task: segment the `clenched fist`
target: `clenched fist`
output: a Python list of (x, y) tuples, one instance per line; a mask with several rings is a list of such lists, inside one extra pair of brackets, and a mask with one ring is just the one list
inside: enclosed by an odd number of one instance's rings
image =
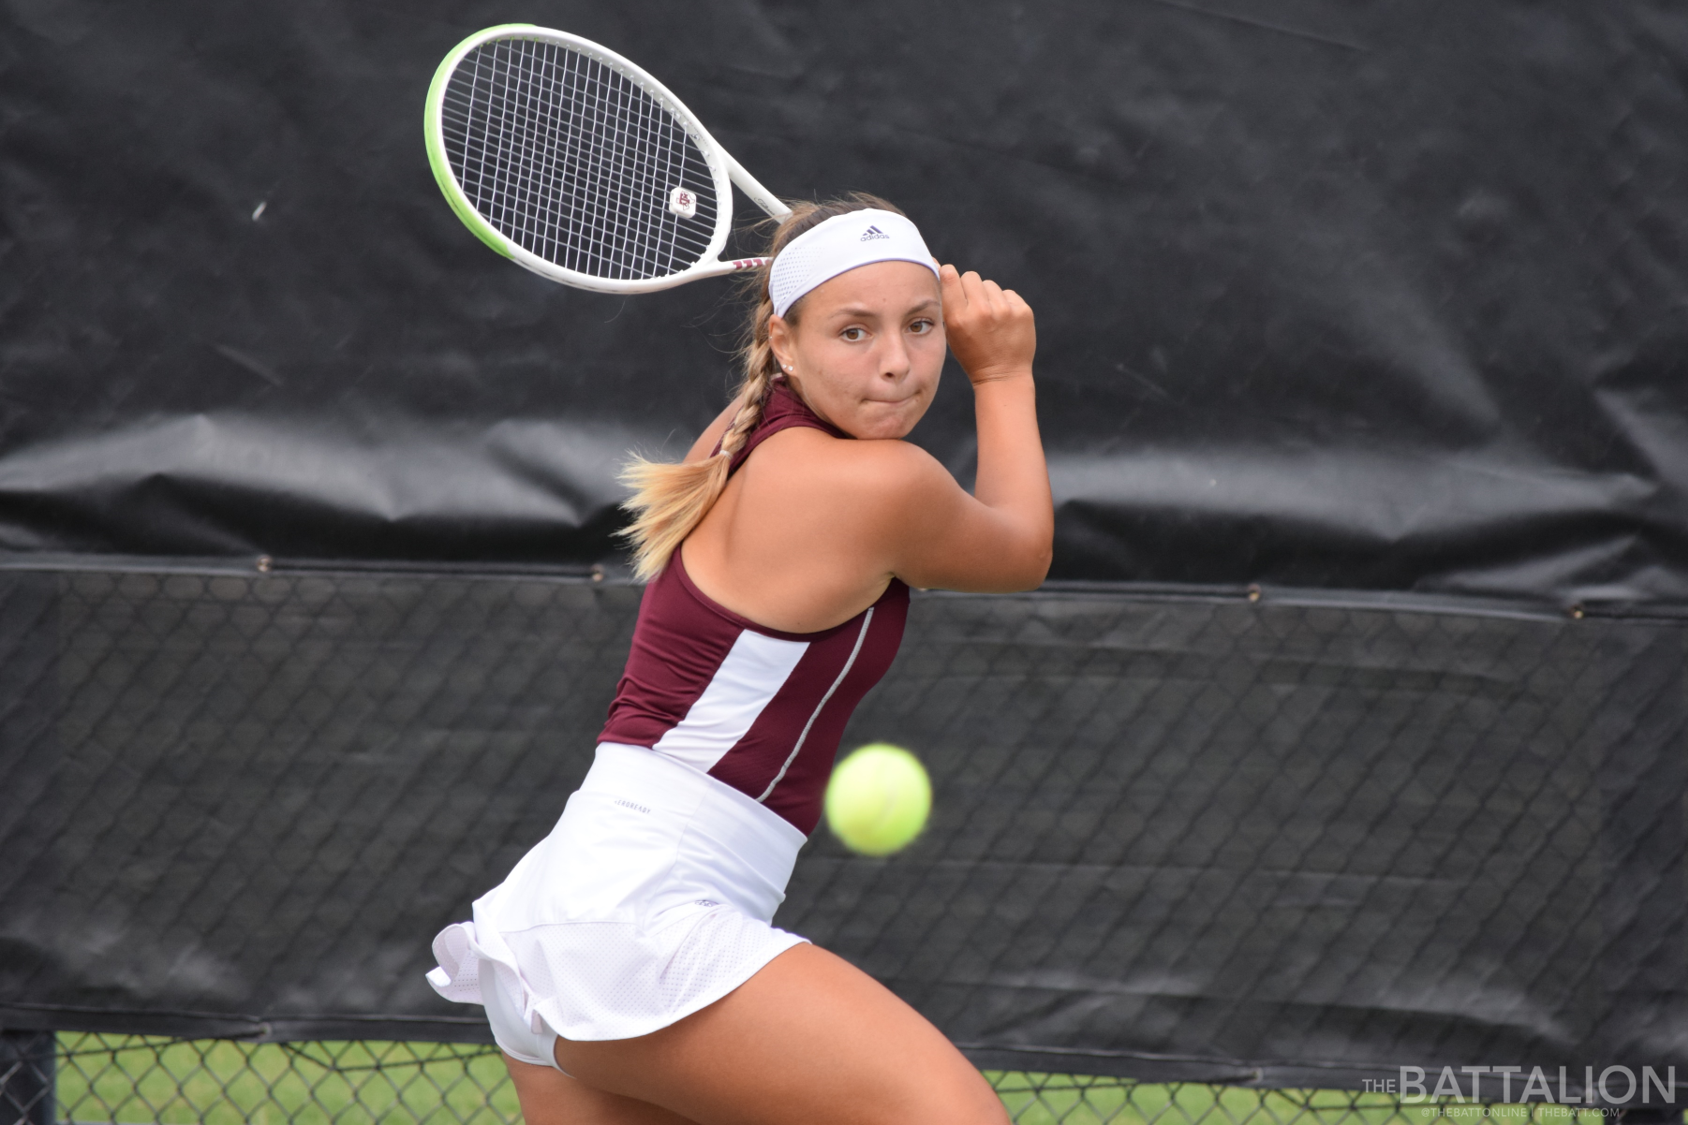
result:
[(1036, 345), (1035, 319), (1032, 310), (1016, 292), (1004, 289), (973, 271), (961, 275), (954, 266), (945, 264), (940, 269), (945, 328), (950, 349), (974, 385), (1030, 373)]

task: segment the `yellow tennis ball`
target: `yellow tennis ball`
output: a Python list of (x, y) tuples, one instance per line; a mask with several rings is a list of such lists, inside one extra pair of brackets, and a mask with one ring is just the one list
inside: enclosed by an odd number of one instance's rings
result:
[(836, 765), (826, 790), (824, 808), (829, 828), (849, 848), (864, 855), (883, 856), (897, 851), (909, 844), (924, 827), (931, 807), (931, 782), (921, 762), (908, 750), (886, 743), (873, 743), (858, 748)]

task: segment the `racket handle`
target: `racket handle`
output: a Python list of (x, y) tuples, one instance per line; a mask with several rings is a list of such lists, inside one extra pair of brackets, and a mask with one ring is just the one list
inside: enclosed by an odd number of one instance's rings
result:
[(707, 267), (699, 268), (689, 275), (687, 279), (717, 276), (761, 267), (771, 262), (772, 258), (760, 257), (722, 261)]

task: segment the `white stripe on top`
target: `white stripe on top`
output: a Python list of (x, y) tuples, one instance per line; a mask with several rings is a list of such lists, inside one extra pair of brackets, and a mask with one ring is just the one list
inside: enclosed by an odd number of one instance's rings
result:
[(678, 724), (665, 732), (652, 748), (707, 773), (746, 733), (785, 683), (809, 647), (809, 643), (775, 638), (743, 629), (705, 689)]
[(765, 802), (783, 777), (801, 750), (816, 719), (848, 674), (860, 652), (873, 618), (874, 608), (868, 607), (854, 646), (842, 669), (805, 724), (792, 750), (771, 782), (757, 798), (758, 802)]

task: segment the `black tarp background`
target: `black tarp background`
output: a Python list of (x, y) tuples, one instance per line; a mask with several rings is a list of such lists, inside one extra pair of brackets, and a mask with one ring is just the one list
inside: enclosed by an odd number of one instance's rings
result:
[[(420, 103), (436, 61), (468, 30), (514, 19), (564, 27), (605, 42), (664, 78), (747, 167), (788, 197), (873, 189), (904, 205), (940, 254), (1021, 289), (1040, 315), (1040, 408), (1060, 510), (1054, 579), (1432, 591), (1585, 602), (1688, 598), (1688, 393), (1684, 389), (1688, 10), (1675, 3), (1150, 0), (909, 4), (288, 2), (5, 0), (0, 28), (0, 546), (15, 551), (584, 564), (616, 560), (614, 463), (627, 446), (678, 451), (721, 403), (737, 321), (725, 282), (630, 300), (565, 290), (511, 267), (462, 230), (431, 182), (420, 137)], [(970, 473), (968, 392), (956, 371), (917, 437), (964, 478)]]

